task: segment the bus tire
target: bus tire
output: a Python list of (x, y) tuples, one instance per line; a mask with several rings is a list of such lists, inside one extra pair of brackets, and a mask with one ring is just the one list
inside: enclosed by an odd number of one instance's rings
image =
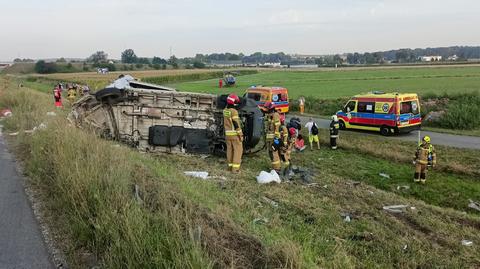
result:
[(341, 130), (345, 130), (346, 128), (345, 122), (343, 120), (339, 120), (339, 129)]
[(383, 125), (382, 127), (381, 125), (380, 132), (381, 134), (385, 136), (389, 136), (391, 133), (390, 128), (387, 126)]

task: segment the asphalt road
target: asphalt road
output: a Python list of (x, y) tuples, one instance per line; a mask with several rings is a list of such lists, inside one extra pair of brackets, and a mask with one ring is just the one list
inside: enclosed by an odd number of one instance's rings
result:
[[(475, 149), (480, 150), (480, 137), (455, 135), (426, 131), (421, 131), (421, 136), (427, 135), (431, 137), (432, 145), (439, 145), (455, 147), (460, 148)], [(401, 134), (390, 136), (387, 138), (392, 139), (408, 141), (418, 141), (418, 131), (412, 131), (411, 133), (405, 134)], [(374, 136), (383, 137), (378, 133), (374, 132), (360, 131), (348, 130), (348, 132), (354, 133), (360, 136)], [(319, 118), (314, 118), (315, 121), (320, 128), (329, 128), (330, 120)], [(308, 116), (291, 115), (287, 117), (287, 121), (291, 117), (299, 117), (303, 125), (309, 120)]]
[(0, 130), (0, 268), (3, 269), (51, 268), (55, 268), (52, 263), (41, 233), (39, 226), (35, 218), (22, 184), (23, 178), (17, 173), (15, 161), (11, 154), (7, 150)]

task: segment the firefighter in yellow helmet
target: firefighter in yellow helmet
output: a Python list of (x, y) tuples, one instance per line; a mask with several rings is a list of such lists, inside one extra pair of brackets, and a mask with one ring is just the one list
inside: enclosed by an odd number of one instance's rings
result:
[(431, 166), (432, 168), (436, 166), (436, 153), (434, 147), (430, 143), (430, 136), (424, 136), (421, 142), (417, 148), (414, 161), (415, 167), (414, 182), (418, 182), (425, 183), (426, 181), (426, 176), (427, 166)]
[(75, 88), (74, 87), (70, 85), (68, 90), (67, 93), (67, 98), (71, 106), (75, 101), (76, 97), (76, 93), (77, 93)]
[(280, 115), (276, 110), (273, 103), (267, 101), (264, 105), (266, 112), (266, 121), (265, 119), (266, 127), (266, 142), (267, 148), (269, 152), (269, 156), (271, 160), (271, 165), (273, 170), (280, 171), (281, 167), (280, 154), (280, 126), (281, 124), (280, 119), (281, 119)]
[(241, 122), (239, 116), (236, 106), (241, 102), (238, 96), (234, 94), (230, 94), (227, 98), (227, 105), (223, 112), (224, 118), (224, 122), (225, 138), (227, 150), (227, 159), (228, 167), (229, 171), (235, 172), (239, 172), (240, 168), (243, 151), (243, 134), (241, 126)]

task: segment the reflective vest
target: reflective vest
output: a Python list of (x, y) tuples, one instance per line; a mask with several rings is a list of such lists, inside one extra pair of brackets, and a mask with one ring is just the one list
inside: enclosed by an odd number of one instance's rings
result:
[(339, 122), (337, 121), (332, 121), (330, 124), (330, 137), (333, 138), (337, 138), (338, 136)]
[(267, 119), (267, 129), (266, 136), (267, 140), (273, 140), (274, 137), (280, 138), (280, 127), (281, 123), (280, 120), (280, 116), (278, 112), (271, 112), (273, 113), (269, 113)]
[(243, 135), (241, 127), (241, 124), (238, 112), (235, 108), (226, 108), (223, 110), (224, 120), (224, 126), (226, 140), (227, 139), (234, 137)]

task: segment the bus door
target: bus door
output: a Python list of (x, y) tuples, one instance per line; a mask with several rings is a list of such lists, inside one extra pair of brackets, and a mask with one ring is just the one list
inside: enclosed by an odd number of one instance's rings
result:
[(344, 113), (346, 113), (346, 115), (350, 124), (354, 123), (356, 120), (356, 111), (357, 101), (355, 100), (350, 100), (345, 106), (343, 110)]
[(374, 126), (377, 124), (375, 120), (375, 116), (374, 112), (375, 108), (375, 102), (368, 101), (368, 102), (359, 100), (357, 104), (357, 112), (355, 122), (356, 124), (366, 126)]

